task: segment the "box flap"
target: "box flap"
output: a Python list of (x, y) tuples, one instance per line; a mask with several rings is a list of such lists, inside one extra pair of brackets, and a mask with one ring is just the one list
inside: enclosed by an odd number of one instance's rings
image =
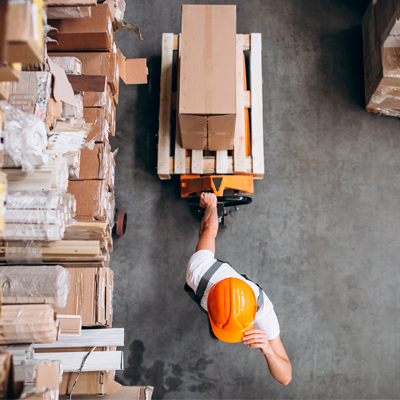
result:
[(236, 115), (219, 115), (215, 116), (208, 116), (208, 150), (212, 151), (225, 150), (232, 150), (234, 147), (235, 127), (236, 123)]
[(186, 149), (197, 150), (202, 150), (207, 148), (207, 116), (191, 115), (179, 114), (179, 122), (181, 134), (182, 147)]
[(48, 62), (50, 70), (52, 73), (54, 78), (54, 82), (53, 95), (56, 101), (62, 101), (75, 107), (76, 105), (74, 94), (72, 87), (66, 75), (65, 70), (56, 64), (48, 57)]
[(146, 65), (146, 58), (134, 59), (127, 59), (118, 48), (117, 53), (117, 59), (119, 70), (119, 74), (121, 78), (125, 84), (146, 84), (147, 82), (148, 69)]

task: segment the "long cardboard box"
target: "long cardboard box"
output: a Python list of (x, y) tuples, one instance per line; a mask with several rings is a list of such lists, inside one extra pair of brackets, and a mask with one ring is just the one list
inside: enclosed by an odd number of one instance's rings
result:
[(52, 57), (74, 57), (80, 60), (82, 64), (81, 71), (83, 75), (107, 75), (107, 82), (110, 84), (113, 94), (118, 93), (119, 83), (119, 69), (117, 61), (117, 55), (113, 53), (97, 52), (69, 52), (63, 53), (57, 52), (48, 53)]
[(63, 315), (82, 315), (82, 326), (110, 326), (109, 315), (107, 315), (107, 293), (110, 289), (107, 285), (108, 268), (94, 268), (88, 267), (86, 268), (67, 268), (71, 275), (71, 288), (67, 300), (67, 306), (57, 312)]
[(8, 44), (7, 53), (7, 61), (12, 62), (35, 63), (42, 63), (44, 56), (43, 50), (44, 48), (43, 19), (42, 15), (44, 4), (44, 0), (34, 0), (31, 2), (8, 2), (7, 19), (7, 40)]
[[(100, 398), (104, 399), (133, 400), (151, 400), (153, 391), (153, 387), (147, 386), (138, 386), (130, 387), (121, 385), (114, 380), (114, 375), (113, 371), (104, 371), (100, 372), (81, 372), (73, 393), (74, 394), (73, 398), (89, 400), (94, 399), (99, 399), (98, 395), (103, 396)], [(69, 394), (76, 379), (77, 373), (64, 373), (62, 381), (60, 385), (60, 399), (67, 399), (65, 396)]]
[(79, 180), (98, 179), (105, 179), (108, 174), (108, 168), (109, 164), (108, 157), (109, 151), (108, 149), (109, 145), (104, 143), (96, 143), (93, 149), (85, 148), (81, 150), (80, 161), (80, 167)]
[(224, 150), (233, 149), (236, 117), (236, 5), (182, 5), (181, 52), (179, 71), (179, 122), (183, 147), (187, 149), (204, 150)]
[(93, 123), (92, 129), (87, 138), (87, 141), (94, 140), (101, 143), (108, 142), (109, 134), (109, 130), (110, 128), (107, 119), (106, 110), (102, 108), (84, 108), (83, 115), (86, 123)]
[(107, 184), (105, 180), (84, 180), (82, 181), (69, 181), (68, 186), (68, 192), (74, 195), (77, 205), (76, 210), (75, 219), (79, 221), (107, 221), (108, 217), (109, 206), (107, 198)]
[(52, 20), (52, 26), (57, 28), (58, 32), (54, 31), (49, 32), (48, 36), (56, 40), (59, 44), (48, 42), (48, 51), (95, 51), (116, 52), (116, 48), (111, 16), (108, 5), (104, 4), (99, 4), (91, 9), (91, 18), (66, 19)]

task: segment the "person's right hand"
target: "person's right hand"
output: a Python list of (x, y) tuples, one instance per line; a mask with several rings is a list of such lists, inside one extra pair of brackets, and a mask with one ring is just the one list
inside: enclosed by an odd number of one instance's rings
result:
[(210, 207), (216, 207), (217, 205), (217, 198), (215, 194), (213, 193), (206, 193), (202, 192), (200, 197), (200, 201), (199, 206), (205, 209), (206, 209)]

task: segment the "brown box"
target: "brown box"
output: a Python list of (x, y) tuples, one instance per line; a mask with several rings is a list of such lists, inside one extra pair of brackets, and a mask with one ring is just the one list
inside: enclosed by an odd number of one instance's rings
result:
[[(44, 45), (42, 12), (44, 5), (44, 0), (39, 0), (35, 1), (36, 8), (32, 7), (31, 2), (8, 2), (6, 35), (8, 44), (7, 55), (7, 62), (38, 63), (42, 63), (44, 56), (43, 49)], [(35, 15), (31, 14), (35, 11)]]
[(105, 179), (108, 175), (108, 168), (109, 164), (108, 155), (109, 151), (108, 149), (109, 145), (102, 143), (97, 143), (91, 151), (88, 147), (81, 149), (80, 161), (80, 165), (79, 180), (100, 179)]
[(67, 53), (50, 53), (49, 55), (52, 57), (60, 57), (65, 56), (78, 58), (82, 63), (82, 75), (107, 75), (107, 82), (110, 84), (113, 94), (117, 93), (119, 88), (119, 68), (117, 62), (117, 58), (116, 54), (112, 53), (91, 52), (91, 53), (86, 52), (80, 53)]
[(69, 181), (68, 188), (68, 193), (74, 194), (77, 205), (75, 219), (79, 221), (99, 221), (103, 222), (107, 221), (107, 213), (109, 206), (107, 203), (107, 183), (103, 180), (86, 180), (82, 181)]
[(82, 315), (82, 326), (109, 326), (106, 311), (107, 274), (107, 268), (102, 267), (96, 268), (87, 267), (85, 268), (67, 268), (71, 275), (70, 291), (67, 300), (67, 306), (57, 312), (62, 315)]
[(115, 45), (115, 41), (110, 11), (108, 5), (104, 4), (99, 4), (91, 9), (91, 18), (66, 19), (52, 20), (51, 25), (59, 30), (57, 31), (50, 31), (48, 36), (58, 41), (58, 43), (47, 43), (48, 51), (101, 51), (112, 52)]
[(0, 82), (0, 100), (4, 100), (7, 101), (9, 96), (8, 83), (9, 82)]
[[(117, 391), (121, 387), (118, 383), (114, 381), (114, 375), (113, 371), (88, 372), (84, 371), (80, 375), (74, 390), (74, 395), (80, 395), (78, 394), (88, 395), (92, 394), (97, 395), (103, 395)], [(78, 373), (67, 372), (69, 373), (63, 373), (62, 382), (60, 385), (60, 395), (65, 395), (69, 394), (74, 384), (77, 374)]]
[(98, 108), (107, 108), (110, 102), (109, 97), (113, 102), (113, 96), (112, 92), (111, 87), (112, 86), (108, 85), (105, 91), (101, 92), (84, 92), (83, 95), (83, 103), (84, 107), (89, 108), (97, 107)]
[(109, 132), (109, 126), (107, 120), (106, 114), (106, 110), (102, 108), (84, 108), (83, 116), (86, 123), (93, 123), (92, 129), (87, 138), (87, 142), (94, 139), (96, 143), (97, 142), (108, 142)]
[(11, 64), (6, 62), (2, 65), (0, 65), (0, 81), (13, 82), (18, 81), (20, 78), (21, 64), (19, 63), (15, 63)]
[[(73, 398), (79, 400), (88, 400), (99, 399), (99, 395), (102, 395), (101, 399), (108, 400), (151, 400), (153, 391), (153, 387), (147, 386), (123, 386), (115, 381), (113, 371), (103, 371), (99, 372), (81, 372), (73, 393)], [(68, 399), (67, 394), (69, 394), (75, 381), (77, 373), (63, 373), (62, 383), (60, 385), (60, 400)]]
[(179, 71), (179, 122), (182, 140), (182, 146), (187, 149), (232, 150), (235, 131), (236, 113), (236, 5), (182, 5), (181, 52)]
[(4, 61), (7, 61), (7, 49), (6, 30), (6, 26), (7, 18), (6, 20), (7, 12), (7, 8), (8, 2), (6, 1), (1, 1), (0, 4), (0, 61), (1, 65)]
[(389, 115), (400, 116), (400, 98), (399, 94), (400, 82), (400, 70), (397, 66), (399, 58), (399, 51), (395, 46), (398, 41), (398, 35), (396, 31), (394, 35), (392, 30), (398, 31), (397, 26), (400, 19), (400, 2), (397, 0), (378, 0), (376, 1), (371, 1), (362, 20), (365, 88), (366, 109), (368, 111), (381, 113)]
[(109, 134), (112, 136), (115, 136), (115, 125), (116, 109), (113, 95), (111, 90), (110, 85), (107, 85), (107, 90), (103, 92), (84, 92), (83, 97), (83, 106), (86, 108), (101, 108), (105, 109), (107, 122), (108, 122), (110, 130)]

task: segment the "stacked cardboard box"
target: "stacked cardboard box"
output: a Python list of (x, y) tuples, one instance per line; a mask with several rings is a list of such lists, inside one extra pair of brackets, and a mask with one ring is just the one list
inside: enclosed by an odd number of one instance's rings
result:
[[(49, 34), (58, 41), (44, 45), (43, 14), (44, 0), (0, 1), (0, 102), (0, 128), (4, 135), (4, 166), (8, 175), (10, 212), (5, 214), (7, 241), (0, 241), (0, 281), (3, 286), (3, 298), (0, 310), (0, 341), (8, 346), (4, 364), (0, 364), (1, 390), (12, 394), (14, 383), (9, 385), (10, 360), (17, 360), (16, 376), (25, 382), (22, 395), (40, 399), (57, 399), (60, 393), (69, 394), (84, 358), (90, 349), (84, 345), (66, 348), (62, 346), (54, 353), (39, 349), (33, 353), (29, 344), (22, 348), (9, 347), (19, 342), (47, 342), (46, 346), (57, 340), (60, 332), (75, 341), (85, 331), (95, 329), (112, 338), (113, 295), (114, 273), (109, 267), (109, 254), (112, 250), (112, 229), (114, 221), (114, 186), (115, 160), (108, 139), (116, 133), (115, 121), (120, 77), (127, 83), (147, 83), (146, 59), (126, 60), (116, 46), (114, 29), (123, 26), (140, 33), (135, 25), (122, 21), (124, 0), (110, 0), (98, 5), (96, 0), (47, 0), (49, 24), (58, 28)], [(114, 381), (115, 370), (123, 368), (123, 354), (114, 348), (124, 342), (99, 346), (86, 360), (74, 394), (107, 395), (117, 391), (131, 398), (151, 397), (151, 389), (123, 388)], [(6, 175), (0, 172), (0, 208), (7, 189)], [(53, 360), (62, 360), (64, 365), (63, 385), (60, 392), (60, 363)], [(0, 160), (3, 164), (3, 148), (0, 146)], [(4, 213), (0, 212), (0, 233)], [(43, 386), (52, 389), (43, 394)], [(55, 318), (55, 307), (60, 317)]]
[(182, 5), (181, 52), (179, 70), (179, 95), (178, 116), (183, 148), (195, 150), (210, 150), (214, 151), (233, 149), (236, 120), (236, 6), (230, 5)]
[[(83, 97), (83, 117), (87, 123), (92, 123), (92, 131), (86, 139), (96, 144), (80, 151), (80, 168), (79, 175), (70, 180), (68, 191), (74, 195), (77, 200), (76, 220), (81, 221), (102, 221), (112, 225), (114, 217), (114, 172), (115, 166), (114, 157), (109, 144), (109, 135), (115, 136), (116, 103), (118, 102), (119, 84), (120, 75), (127, 84), (146, 83), (147, 69), (145, 59), (135, 60), (127, 60), (117, 48), (113, 28), (113, 18), (108, 4), (100, 4), (92, 8), (90, 18), (69, 20), (64, 19), (52, 20), (52, 25), (57, 28), (57, 32), (51, 32), (50, 36), (58, 41), (58, 43), (49, 43), (48, 48), (50, 58), (59, 65), (65, 68), (76, 92), (81, 92)], [(100, 77), (105, 77), (106, 85), (101, 91), (96, 91), (98, 87), (95, 80)]]
[(364, 49), (364, 67), (366, 107), (367, 111), (386, 115), (400, 117), (400, 4), (399, 0), (373, 0), (369, 5), (362, 21)]

